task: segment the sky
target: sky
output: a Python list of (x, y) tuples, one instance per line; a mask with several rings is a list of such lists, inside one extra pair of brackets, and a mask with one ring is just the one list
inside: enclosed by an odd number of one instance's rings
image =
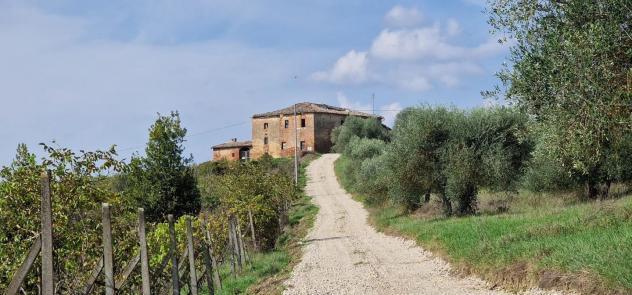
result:
[(129, 159), (133, 153), (143, 153), (149, 128), (158, 115), (178, 111), (188, 132), (185, 147), (198, 163), (211, 160), (211, 146), (235, 138), (250, 139), (252, 114), (270, 111), (306, 101), (330, 104), (370, 112), (374, 94), (376, 111), (390, 125), (400, 109), (421, 104), (446, 105), (468, 108), (487, 105), (479, 91), (492, 89), (499, 82), (494, 75), (505, 60), (508, 49), (489, 33), (482, 0), (406, 1), (367, 0), (270, 1), (220, 0), (161, 0), (57, 1), (0, 0), (0, 165), (8, 165), (14, 157), (18, 143), (26, 143), (32, 152), (42, 153), (38, 143), (45, 142), (78, 150), (106, 149), (115, 143), (121, 159)]

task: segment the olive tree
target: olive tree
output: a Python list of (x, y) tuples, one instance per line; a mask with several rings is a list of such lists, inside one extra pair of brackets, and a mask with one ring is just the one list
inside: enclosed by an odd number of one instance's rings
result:
[(631, 152), (629, 146), (624, 142), (632, 131), (632, 44), (630, 10), (629, 0), (579, 1), (537, 0), (491, 0), (487, 10), (491, 27), (506, 40), (512, 40), (509, 67), (498, 74), (506, 90), (506, 98), (535, 119), (541, 127), (537, 130), (548, 140), (537, 147), (549, 151), (552, 160), (567, 173), (585, 183), (587, 196), (591, 198), (607, 196), (610, 185), (613, 181), (625, 180), (631, 174), (624, 172), (632, 167), (615, 159), (625, 159)]

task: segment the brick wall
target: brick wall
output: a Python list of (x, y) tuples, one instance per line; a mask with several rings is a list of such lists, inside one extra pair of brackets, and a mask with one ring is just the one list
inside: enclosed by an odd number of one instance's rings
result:
[[(286, 157), (293, 156), (295, 151), (295, 128), (293, 115), (281, 115), (277, 117), (259, 118), (253, 118), (252, 123), (252, 141), (251, 158), (256, 159), (267, 153), (274, 157)], [(298, 125), (298, 147), (301, 141), (305, 142), (304, 151), (311, 151), (315, 150), (314, 124), (314, 114), (310, 113), (306, 114), (297, 114), (296, 120)], [(305, 119), (305, 127), (301, 127), (301, 120)], [(287, 128), (285, 128), (285, 123), (286, 119), (288, 123)], [(265, 144), (266, 136), (269, 143)], [(267, 122), (267, 128), (263, 127)]]
[(214, 149), (213, 152), (213, 160), (216, 161), (223, 159), (232, 160), (239, 160), (240, 154), (240, 150), (239, 146), (234, 148), (230, 148)]
[(330, 114), (324, 113), (319, 113), (315, 114), (314, 113), (316, 122), (315, 127), (315, 151), (319, 153), (327, 153), (331, 151), (332, 144), (331, 139), (331, 133), (335, 127), (340, 126), (347, 116), (345, 115)]

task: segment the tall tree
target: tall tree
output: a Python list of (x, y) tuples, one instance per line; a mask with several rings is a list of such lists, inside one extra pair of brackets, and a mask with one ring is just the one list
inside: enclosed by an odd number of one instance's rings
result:
[(606, 196), (611, 182), (619, 180), (629, 174), (620, 159), (629, 158), (629, 144), (623, 143), (632, 131), (632, 36), (631, 32), (632, 18), (630, 1), (623, 0), (576, 1), (554, 0), (491, 0), (488, 7), (489, 22), (495, 31), (515, 41), (511, 50), (510, 61), (513, 66), (498, 74), (507, 88), (506, 97), (536, 119), (541, 127), (537, 130), (546, 138), (547, 144), (538, 146), (550, 151), (558, 165), (584, 183), (589, 197)]
[(126, 178), (129, 193), (139, 206), (144, 207), (146, 216), (150, 220), (160, 220), (167, 214), (173, 214), (179, 216), (189, 213), (198, 213), (200, 206), (200, 195), (192, 167), (192, 156), (188, 157), (183, 156), (184, 149), (183, 144), (187, 130), (182, 127), (178, 112), (172, 112), (167, 116), (158, 114), (158, 118), (149, 130), (149, 139), (145, 151), (145, 157), (134, 157), (130, 164), (130, 171)]

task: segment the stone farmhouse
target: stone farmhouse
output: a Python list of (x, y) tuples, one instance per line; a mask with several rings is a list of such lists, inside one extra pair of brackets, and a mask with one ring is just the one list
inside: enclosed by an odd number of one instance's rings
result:
[[(334, 128), (343, 124), (346, 118), (350, 116), (356, 116), (366, 118), (372, 117), (382, 120), (380, 116), (328, 105), (307, 102), (303, 102), (278, 110), (252, 115), (252, 141), (238, 141), (234, 138), (229, 142), (213, 146), (213, 160), (227, 159), (232, 160), (257, 159), (266, 154), (276, 157), (292, 157), (298, 147), (299, 155), (311, 152), (324, 153), (329, 152), (332, 146), (331, 133)], [(293, 113), (296, 106), (296, 117)]]

